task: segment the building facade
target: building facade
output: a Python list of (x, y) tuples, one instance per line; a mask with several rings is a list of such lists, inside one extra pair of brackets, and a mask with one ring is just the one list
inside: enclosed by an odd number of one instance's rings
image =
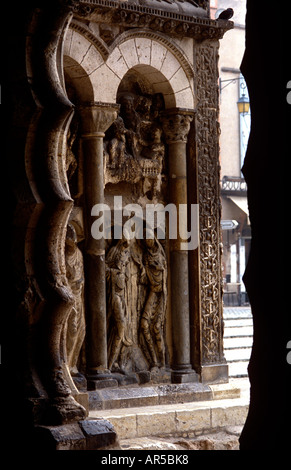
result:
[[(227, 7), (232, 7), (234, 11), (234, 27), (225, 38), (221, 46), (219, 55), (220, 115), (220, 124), (221, 130), (220, 143), (222, 214), (223, 260), (224, 284), (224, 305), (240, 305), (249, 302), (242, 280), (250, 250), (251, 233), (247, 200), (247, 187), (241, 171), (244, 161), (250, 131), (251, 119), (248, 91), (245, 81), (240, 71), (240, 67), (245, 49), (245, 26), (246, 6), (245, 2), (235, 0), (231, 1), (218, 0), (212, 14), (216, 17)], [(239, 110), (237, 105), (241, 104), (244, 108)]]

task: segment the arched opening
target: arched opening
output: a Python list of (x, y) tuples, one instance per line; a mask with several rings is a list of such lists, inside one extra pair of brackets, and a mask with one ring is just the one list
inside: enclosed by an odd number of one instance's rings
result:
[(69, 98), (71, 102), (75, 105), (81, 104), (83, 102), (89, 102), (94, 100), (94, 95), (93, 86), (88, 74), (83, 67), (72, 58), (68, 56), (64, 56), (63, 60), (64, 66), (64, 73), (66, 90)]
[[(133, 380), (139, 383), (184, 380), (181, 376), (187, 375), (187, 380), (197, 380), (190, 365), (188, 327), (186, 346), (176, 353), (179, 334), (173, 339), (173, 317), (179, 317), (175, 325), (183, 337), (182, 325), (189, 323), (189, 302), (184, 291), (183, 317), (172, 313), (173, 304), (175, 310), (179, 295), (170, 287), (172, 273), (186, 273), (188, 266), (187, 256), (184, 252), (176, 263), (172, 254), (173, 248), (165, 221), (165, 237), (158, 237), (158, 216), (154, 214), (152, 243), (136, 236), (132, 237), (129, 246), (124, 246), (124, 240), (114, 236), (99, 243), (99, 239), (93, 240), (98, 256), (98, 267), (89, 247), (91, 240), (92, 206), (103, 201), (115, 218), (116, 195), (121, 200), (122, 207), (129, 206), (134, 209), (139, 205), (139, 217), (145, 228), (147, 221), (146, 211), (150, 204), (155, 211), (160, 210), (164, 219), (173, 216), (177, 227), (178, 220), (177, 207), (186, 204), (186, 147), (187, 137), (193, 117), (190, 112), (194, 107), (193, 81), (192, 70), (182, 53), (169, 45), (162, 44), (160, 39), (146, 37), (124, 38), (108, 51), (108, 57), (101, 56), (96, 46), (76, 31), (70, 31), (66, 43), (64, 59), (64, 73), (68, 97), (76, 106), (75, 120), (71, 123), (68, 146), (69, 150), (66, 161), (68, 182), (75, 207), (69, 220), (76, 233), (76, 243), (84, 254), (86, 316), (90, 326), (85, 341), (86, 345), (85, 364), (80, 363), (79, 372), (93, 371), (100, 366), (117, 374), (117, 379), (126, 384)], [(129, 213), (122, 212), (121, 226), (133, 225), (132, 211), (128, 208)], [(108, 120), (108, 109), (116, 107), (116, 102), (120, 107), (118, 116)], [(176, 167), (175, 145), (179, 147), (179, 168)], [(96, 342), (97, 330), (102, 332), (102, 346)], [(171, 378), (171, 364), (175, 364), (176, 375)], [(102, 279), (102, 293), (95, 281), (98, 270), (97, 283)], [(99, 288), (98, 305), (94, 300)], [(170, 152), (169, 135), (172, 147)], [(174, 208), (175, 214), (169, 212)]]
[(137, 94), (144, 95), (152, 95), (158, 94), (163, 95), (164, 105), (165, 109), (176, 107), (176, 102), (175, 93), (169, 81), (161, 71), (150, 65), (140, 64), (135, 66), (126, 73), (119, 86), (117, 93), (117, 97), (127, 90)]

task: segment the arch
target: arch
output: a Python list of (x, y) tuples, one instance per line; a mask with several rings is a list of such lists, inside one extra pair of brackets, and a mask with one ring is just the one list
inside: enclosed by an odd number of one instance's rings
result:
[(64, 56), (63, 60), (64, 68), (64, 74), (66, 90), (69, 98), (72, 103), (76, 104), (90, 101), (94, 101), (94, 94), (93, 85), (87, 73), (82, 66), (79, 65), (75, 60), (68, 56)]
[(77, 30), (70, 29), (65, 40), (64, 51), (64, 60), (65, 74), (69, 75), (75, 87), (79, 90), (83, 90), (80, 94), (81, 98), (88, 101), (88, 97), (85, 88), (89, 87), (90, 100), (108, 103), (115, 103), (118, 88), (123, 78), (130, 69), (140, 72), (152, 86), (154, 91), (163, 93), (166, 108), (176, 107), (194, 109), (193, 68), (182, 50), (171, 42), (163, 34), (139, 31), (131, 31), (121, 34), (108, 50), (108, 56), (103, 52), (104, 44), (101, 51), (97, 50), (98, 42), (92, 42)]

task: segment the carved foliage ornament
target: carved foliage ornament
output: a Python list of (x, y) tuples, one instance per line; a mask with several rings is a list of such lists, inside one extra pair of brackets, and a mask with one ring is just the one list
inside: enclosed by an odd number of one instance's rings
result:
[(217, 61), (218, 57), (217, 45), (207, 45), (199, 46), (196, 55), (197, 81), (197, 98), (198, 104), (196, 124), (198, 159), (199, 202), (200, 220), (200, 255), (201, 277), (201, 307), (202, 329), (202, 363), (214, 363), (222, 359), (221, 328), (222, 315), (221, 290), (220, 255), (220, 202), (219, 187), (218, 134), (219, 130), (218, 117)]
[(190, 0), (159, 0), (138, 2), (140, 1), (119, 2), (112, 0), (68, 0), (67, 4), (73, 12), (75, 16), (85, 17), (89, 19), (93, 16), (99, 15), (103, 22), (130, 27), (140, 27), (175, 35), (193, 37), (197, 39), (214, 38), (222, 38), (225, 32), (233, 27), (233, 22), (219, 20), (213, 20), (209, 18), (209, 2), (202, 0), (198, 1)]

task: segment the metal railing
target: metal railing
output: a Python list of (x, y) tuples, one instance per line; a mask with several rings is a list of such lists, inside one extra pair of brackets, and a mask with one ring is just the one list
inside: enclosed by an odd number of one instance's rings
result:
[(241, 177), (225, 176), (223, 176), (221, 183), (221, 189), (222, 193), (246, 193), (247, 191), (247, 185), (245, 179)]

